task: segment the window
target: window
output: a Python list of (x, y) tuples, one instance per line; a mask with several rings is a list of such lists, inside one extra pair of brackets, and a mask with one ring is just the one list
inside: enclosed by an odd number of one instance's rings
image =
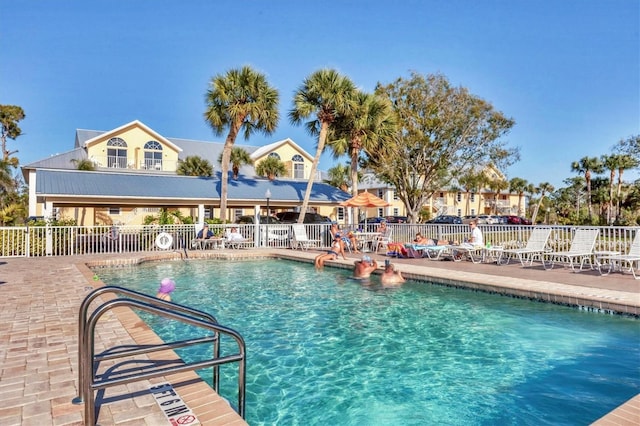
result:
[(109, 207), (108, 212), (109, 215), (120, 215), (120, 208), (118, 207)]
[(377, 215), (378, 217), (382, 217), (384, 214), (384, 209), (382, 208), (378, 208), (377, 211), (378, 212)]
[(473, 202), (475, 201), (475, 193), (471, 193), (470, 196), (470, 201)]
[(234, 209), (233, 212), (233, 216), (235, 219), (236, 221), (239, 217), (243, 216), (243, 209)]
[(459, 203), (462, 199), (462, 195), (459, 191), (457, 194), (457, 198), (456, 198)]
[(127, 168), (127, 144), (123, 139), (119, 138), (111, 138), (107, 143), (107, 161), (108, 167), (113, 168)]
[(377, 196), (380, 198), (384, 199), (384, 190), (382, 189), (378, 189), (377, 192)]
[(397, 200), (395, 201), (399, 200), (398, 193), (397, 195), (397, 190), (394, 189), (393, 194), (393, 200)]
[(337, 220), (342, 221), (345, 219), (345, 209), (342, 207), (338, 207), (337, 210)]
[(143, 208), (143, 212), (148, 213), (158, 213), (160, 212), (160, 208), (152, 208), (146, 207), (148, 208)]
[(457, 209), (457, 216), (460, 216), (458, 217), (462, 216), (462, 211), (461, 209)]
[(399, 216), (399, 210), (396, 206), (396, 208), (393, 208), (393, 215), (395, 216)]
[(471, 216), (475, 216), (476, 214), (475, 209), (472, 208), (471, 211)]
[(159, 142), (155, 141), (148, 141), (144, 146), (144, 163), (143, 168), (147, 169), (158, 170), (162, 170), (162, 146)]
[(267, 156), (269, 157), (273, 157), (279, 160), (282, 158), (279, 156), (280, 155), (274, 152), (272, 152)]
[(304, 159), (301, 155), (297, 154), (292, 157), (293, 169), (293, 178), (296, 179), (304, 179)]

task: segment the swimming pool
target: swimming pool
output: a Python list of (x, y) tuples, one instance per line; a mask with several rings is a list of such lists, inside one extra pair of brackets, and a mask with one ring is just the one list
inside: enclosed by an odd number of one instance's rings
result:
[[(640, 392), (640, 321), (631, 318), (589, 313), (570, 308), (411, 281), (396, 290), (382, 289), (374, 283), (369, 287), (348, 278), (350, 271), (329, 268), (317, 273), (312, 265), (289, 261), (257, 260), (249, 261), (201, 261), (150, 263), (134, 268), (99, 269), (101, 280), (154, 295), (162, 277), (174, 277), (178, 285), (172, 300), (213, 313), (222, 324), (241, 332), (247, 343), (247, 393), (246, 420), (252, 425), (293, 424), (377, 425), (472, 424), (567, 425), (588, 424)], [(163, 338), (182, 332), (171, 325), (151, 321), (153, 329)], [(222, 382), (222, 393), (235, 387), (231, 379)]]

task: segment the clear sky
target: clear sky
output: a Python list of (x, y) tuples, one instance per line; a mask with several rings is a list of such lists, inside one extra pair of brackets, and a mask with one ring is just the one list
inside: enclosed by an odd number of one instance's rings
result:
[[(257, 135), (242, 143), (259, 146), (289, 137), (313, 155), (316, 140), (287, 121), (293, 93), (307, 76), (320, 68), (335, 68), (352, 79), (363, 90), (372, 91), (377, 82), (388, 83), (411, 72), (444, 74), (450, 81), (487, 100), (517, 122), (505, 140), (521, 149), (521, 161), (505, 171), (508, 177), (522, 177), (535, 184), (548, 181), (558, 188), (571, 175), (570, 163), (585, 156), (606, 155), (618, 140), (640, 133), (640, 0), (326, 0), (319, 2), (299, 0), (214, 0), (165, 1), (161, 0), (3, 1), (0, 10), (0, 104), (20, 105), (28, 117), (20, 123), (24, 135), (10, 143), (23, 165), (73, 148), (76, 129), (109, 130), (138, 119), (164, 136), (222, 142), (225, 137), (215, 137), (203, 118), (205, 93), (213, 76), (247, 64), (264, 73), (280, 93), (281, 122), (272, 137)], [(319, 168), (327, 170), (335, 161), (325, 153)]]

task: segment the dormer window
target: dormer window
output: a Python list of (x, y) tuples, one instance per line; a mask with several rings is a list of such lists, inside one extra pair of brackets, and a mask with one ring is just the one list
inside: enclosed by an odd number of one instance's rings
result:
[(144, 161), (143, 168), (150, 170), (162, 170), (162, 146), (159, 142), (155, 141), (147, 141), (144, 146)]
[(127, 143), (123, 139), (119, 138), (111, 138), (107, 143), (107, 161), (108, 167), (113, 168), (127, 168)]
[(301, 155), (297, 154), (292, 157), (293, 173), (293, 177), (296, 179), (304, 179), (304, 159)]

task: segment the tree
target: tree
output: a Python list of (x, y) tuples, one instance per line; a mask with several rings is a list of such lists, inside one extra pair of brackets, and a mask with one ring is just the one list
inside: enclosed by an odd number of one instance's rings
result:
[(278, 104), (279, 96), (277, 90), (269, 85), (265, 76), (246, 66), (239, 69), (233, 69), (222, 75), (218, 75), (212, 78), (206, 97), (207, 107), (204, 117), (213, 130), (215, 135), (220, 136), (228, 128), (222, 155), (220, 214), (220, 219), (225, 222), (226, 218), (228, 188), (228, 172), (232, 148), (239, 133), (243, 130), (245, 139), (257, 131), (269, 136), (275, 131), (279, 119)]
[(540, 197), (533, 213), (531, 221), (534, 225), (536, 222), (536, 220), (539, 209), (542, 204), (545, 194), (553, 192), (556, 189), (550, 183), (546, 182), (542, 182), (537, 188), (539, 193), (540, 193)]
[(25, 118), (25, 113), (21, 107), (13, 105), (0, 105), (0, 123), (1, 127), (0, 132), (0, 140), (2, 152), (2, 159), (5, 161), (9, 161), (12, 154), (18, 153), (18, 150), (13, 151), (9, 151), (7, 145), (7, 139), (15, 139), (23, 133), (17, 123)]
[(181, 175), (187, 176), (210, 177), (213, 175), (213, 167), (209, 161), (198, 156), (188, 156), (183, 160), (179, 160), (177, 166), (176, 170), (176, 174)]
[(332, 148), (335, 159), (348, 152), (350, 159), (351, 187), (353, 196), (358, 195), (358, 165), (361, 151), (369, 152), (373, 150), (381, 143), (388, 143), (396, 130), (396, 118), (389, 100), (385, 98), (362, 92), (356, 92), (352, 106), (347, 114), (340, 115), (330, 130), (328, 146)]
[(489, 179), (488, 184), (489, 189), (494, 193), (494, 214), (498, 215), (498, 197), (501, 191), (507, 189), (510, 183), (503, 179), (499, 178)]
[(479, 174), (472, 171), (469, 171), (458, 178), (458, 182), (460, 186), (464, 189), (466, 196), (465, 211), (465, 215), (471, 215), (470, 206), (470, 193), (478, 191), (479, 181)]
[(320, 158), (325, 146), (329, 130), (339, 116), (348, 114), (352, 106), (352, 102), (356, 93), (355, 85), (346, 77), (331, 69), (324, 69), (315, 72), (305, 79), (303, 83), (294, 94), (293, 107), (289, 112), (289, 117), (292, 124), (298, 125), (308, 118), (313, 118), (304, 124), (310, 135), (318, 137), (317, 147), (299, 217), (297, 223), (303, 223), (309, 201), (316, 172)]
[(75, 165), (77, 170), (88, 171), (94, 171), (95, 169), (95, 165), (91, 160), (87, 159), (72, 159), (71, 162)]
[(276, 177), (283, 176), (287, 174), (287, 169), (285, 164), (279, 159), (273, 156), (268, 156), (257, 165), (256, 169), (256, 173), (260, 176), (264, 176), (273, 181)]
[(591, 182), (592, 172), (597, 173), (602, 173), (603, 169), (603, 166), (599, 159), (595, 157), (590, 157), (586, 156), (579, 160), (572, 163), (571, 166), (571, 170), (580, 174), (583, 174), (586, 182), (587, 190), (587, 198), (588, 212), (589, 224), (592, 220), (591, 193)]
[[(247, 151), (239, 147), (233, 147), (231, 151), (230, 159), (230, 163), (232, 167), (232, 171), (233, 179), (237, 180), (239, 173), (239, 168), (243, 165), (252, 165), (253, 161)], [(222, 164), (223, 153), (221, 153), (218, 158), (218, 163)]]
[(520, 216), (524, 215), (522, 208), (522, 199), (525, 192), (528, 184), (527, 180), (517, 177), (513, 177), (509, 182), (509, 191), (513, 193), (518, 193), (518, 207), (517, 214)]
[(615, 178), (615, 174), (619, 166), (622, 156), (614, 154), (612, 155), (605, 155), (601, 156), (601, 161), (603, 165), (610, 173), (608, 184), (608, 193), (607, 224), (611, 224), (613, 220), (613, 213), (612, 215), (614, 198), (613, 191), (613, 187)]
[(638, 162), (633, 156), (626, 154), (621, 154), (619, 158), (618, 169), (618, 178), (616, 196), (617, 201), (616, 214), (617, 219), (620, 215), (620, 204), (622, 196), (621, 191), (622, 191), (623, 175), (624, 171), (638, 167)]
[(635, 135), (629, 137), (625, 139), (620, 140), (613, 148), (614, 152), (627, 155), (631, 157), (635, 162), (635, 168), (640, 162), (640, 135)]
[(344, 164), (339, 164), (327, 170), (329, 179), (325, 180), (325, 183), (340, 189), (346, 192), (348, 192), (351, 182), (350, 172), (351, 170), (349, 166)]
[(388, 97), (397, 113), (399, 128), (390, 143), (379, 143), (377, 148), (367, 153), (365, 165), (378, 175), (379, 179), (395, 187), (398, 196), (406, 208), (410, 221), (414, 222), (419, 211), (433, 193), (443, 187), (454, 178), (491, 162), (498, 167), (506, 167), (518, 158), (518, 149), (507, 149), (500, 139), (514, 125), (514, 121), (494, 109), (491, 104), (471, 94), (464, 88), (451, 86), (443, 75), (429, 75), (425, 77), (414, 72), (409, 79), (400, 78), (388, 85), (377, 84), (376, 93)]

